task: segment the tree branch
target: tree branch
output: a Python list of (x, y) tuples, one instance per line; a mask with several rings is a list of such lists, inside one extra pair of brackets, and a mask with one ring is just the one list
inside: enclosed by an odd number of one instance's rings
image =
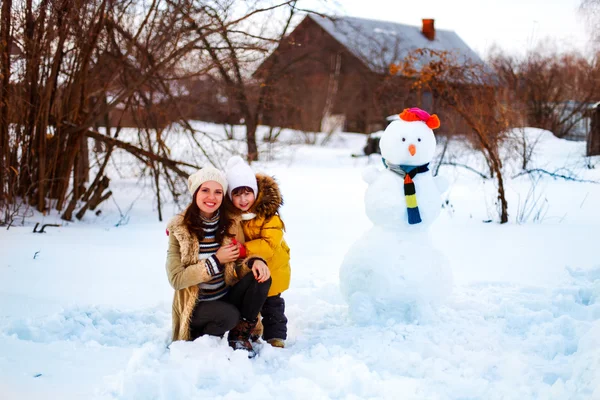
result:
[[(121, 141), (89, 129), (82, 132), (86, 136), (98, 140), (107, 144), (113, 146), (123, 149), (147, 163), (147, 161), (140, 157), (145, 157), (150, 160), (160, 162), (180, 176), (187, 179), (189, 175), (188, 173), (178, 168), (178, 164), (196, 169), (200, 169), (202, 167), (181, 161), (172, 160), (168, 158), (160, 156), (149, 151), (140, 148), (126, 142)], [(67, 122), (63, 122), (66, 124), (72, 125)]]
[(573, 181), (577, 182), (586, 183), (600, 184), (600, 182), (591, 180), (580, 179), (565, 175), (554, 172), (550, 172), (543, 169), (536, 168), (532, 169), (525, 170), (517, 174), (512, 177), (513, 179), (523, 175), (539, 173), (537, 174), (546, 174), (555, 178), (561, 178), (569, 181)]

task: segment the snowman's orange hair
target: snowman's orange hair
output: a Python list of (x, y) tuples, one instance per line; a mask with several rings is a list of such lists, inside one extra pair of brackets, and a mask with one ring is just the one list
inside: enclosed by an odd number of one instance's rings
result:
[(401, 119), (408, 122), (419, 121), (425, 122), (427, 126), (431, 129), (436, 129), (440, 127), (440, 120), (436, 114), (431, 115), (424, 111), (418, 108), (413, 108), (409, 109), (407, 108), (402, 111), (399, 115)]

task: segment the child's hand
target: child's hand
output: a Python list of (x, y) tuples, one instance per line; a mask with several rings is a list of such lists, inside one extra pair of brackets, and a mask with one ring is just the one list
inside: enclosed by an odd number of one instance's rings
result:
[(239, 249), (237, 245), (232, 243), (232, 244), (220, 247), (215, 254), (220, 263), (226, 263), (236, 261), (239, 257)]
[(271, 275), (270, 271), (265, 263), (261, 260), (258, 259), (253, 262), (252, 267), (252, 271), (256, 280), (260, 283), (264, 282), (269, 279)]

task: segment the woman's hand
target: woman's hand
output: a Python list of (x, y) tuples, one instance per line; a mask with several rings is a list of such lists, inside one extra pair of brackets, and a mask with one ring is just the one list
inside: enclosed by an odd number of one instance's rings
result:
[(262, 260), (257, 259), (253, 261), (252, 267), (252, 271), (256, 280), (260, 283), (264, 282), (269, 279), (271, 275), (269, 270), (267, 266)]
[(239, 247), (235, 244), (229, 244), (231, 245), (222, 246), (218, 249), (215, 255), (221, 264), (232, 262), (238, 259), (239, 255)]

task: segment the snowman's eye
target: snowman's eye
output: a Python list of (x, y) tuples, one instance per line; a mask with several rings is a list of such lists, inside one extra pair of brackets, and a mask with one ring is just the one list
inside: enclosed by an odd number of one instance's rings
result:
[(407, 140), (404, 138), (402, 138), (402, 141), (405, 142)]
[(421, 138), (418, 138), (418, 142), (421, 142)]

